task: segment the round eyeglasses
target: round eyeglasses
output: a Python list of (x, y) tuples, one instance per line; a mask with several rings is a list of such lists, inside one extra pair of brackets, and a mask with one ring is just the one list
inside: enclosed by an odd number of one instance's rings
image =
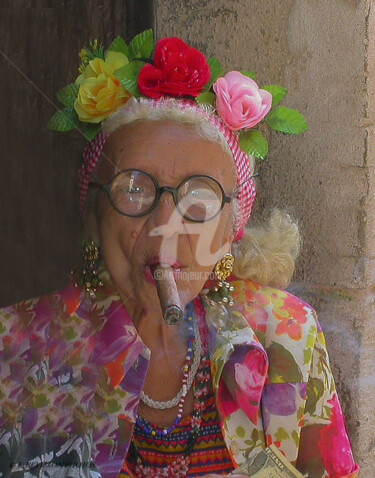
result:
[(176, 188), (168, 186), (159, 186), (156, 180), (147, 172), (136, 169), (125, 169), (116, 174), (106, 186), (96, 182), (89, 182), (90, 186), (99, 188), (105, 191), (113, 208), (122, 215), (133, 217), (141, 217), (151, 212), (156, 206), (163, 192), (171, 192), (176, 208), (183, 218), (196, 222), (204, 222), (212, 219), (220, 213), (226, 203), (230, 203), (233, 198), (226, 195), (220, 183), (215, 179), (206, 175), (194, 175), (183, 180)]

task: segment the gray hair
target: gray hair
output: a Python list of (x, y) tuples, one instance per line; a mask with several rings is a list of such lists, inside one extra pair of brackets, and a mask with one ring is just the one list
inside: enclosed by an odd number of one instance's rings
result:
[(181, 109), (178, 100), (173, 98), (169, 98), (160, 103), (157, 108), (151, 106), (146, 98), (141, 98), (137, 99), (132, 96), (125, 105), (114, 113), (107, 119), (103, 122), (103, 131), (110, 134), (123, 125), (128, 125), (138, 121), (157, 121), (170, 120), (181, 124), (188, 125), (195, 129), (198, 135), (215, 143), (219, 143), (222, 148), (229, 156), (233, 158), (232, 153), (226, 140), (222, 133), (209, 121), (209, 116), (213, 114), (213, 108), (209, 106), (205, 106), (201, 108), (203, 114), (198, 114), (193, 108)]

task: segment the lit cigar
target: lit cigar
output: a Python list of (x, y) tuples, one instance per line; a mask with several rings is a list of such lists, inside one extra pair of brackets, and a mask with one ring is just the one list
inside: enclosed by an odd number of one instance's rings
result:
[(157, 264), (150, 269), (156, 282), (157, 291), (164, 319), (168, 325), (177, 325), (182, 320), (183, 314), (181, 307), (180, 298), (178, 292), (176, 283), (173, 274), (173, 269), (168, 265)]

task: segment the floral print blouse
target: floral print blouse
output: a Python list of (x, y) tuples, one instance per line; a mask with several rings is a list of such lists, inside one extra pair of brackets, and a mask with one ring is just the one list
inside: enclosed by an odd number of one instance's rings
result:
[[(142, 342), (107, 272), (103, 266), (100, 276), (105, 285), (93, 297), (74, 285), (73, 279), (65, 290), (18, 303), (0, 310), (0, 397), (1, 405), (0, 428), (0, 477), (29, 478), (38, 476), (68, 477), (117, 478), (127, 454), (151, 353)], [(230, 308), (209, 304), (203, 294), (194, 301), (195, 309), (203, 311), (208, 326), (213, 386), (224, 439), (235, 466), (239, 466), (270, 444), (274, 443), (295, 467), (312, 478), (354, 478), (358, 476), (328, 360), (324, 339), (313, 309), (306, 303), (287, 292), (232, 277), (234, 307)]]

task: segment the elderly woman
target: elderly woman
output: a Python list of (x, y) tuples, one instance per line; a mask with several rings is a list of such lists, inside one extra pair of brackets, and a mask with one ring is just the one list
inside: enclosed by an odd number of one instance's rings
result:
[(3, 477), (172, 477), (228, 475), (242, 465), (253, 474), (263, 450), (279, 450), (289, 464), (281, 476), (340, 477), (358, 477), (328, 361), (324, 339), (312, 307), (282, 289), (291, 278), (299, 243), (298, 228), (287, 215), (274, 211), (266, 228), (246, 227), (256, 195), (249, 153), (263, 155), (265, 140), (252, 128), (268, 114), (278, 92), (259, 88), (251, 78), (236, 71), (224, 76), (216, 60), (206, 61), (202, 54), (176, 38), (162, 40), (157, 44), (153, 63), (142, 61), (153, 50), (147, 44), (150, 33), (145, 31), (128, 46), (118, 37), (105, 54), (97, 44), (82, 52), (81, 76), (58, 95), (66, 107), (65, 118), (56, 114), (50, 126), (60, 131), (80, 126), (91, 140), (84, 152), (80, 176), (80, 206), (90, 238), (84, 249), (84, 266), (75, 270), (65, 290), (1, 309), (1, 392), (0, 467)]

